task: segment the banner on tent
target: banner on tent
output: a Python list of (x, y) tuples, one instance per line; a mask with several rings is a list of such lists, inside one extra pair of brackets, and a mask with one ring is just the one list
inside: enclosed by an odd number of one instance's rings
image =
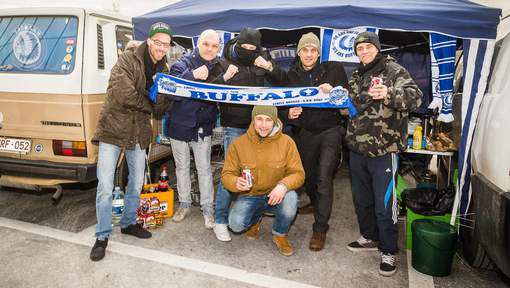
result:
[[(220, 30), (216, 30), (217, 34), (218, 33), (220, 40), (220, 48), (218, 54), (218, 55), (220, 58), (223, 54), (223, 49), (225, 44), (230, 40), (235, 37), (235, 34), (231, 32), (222, 31)], [(193, 49), (197, 47), (198, 45), (198, 40), (199, 36), (194, 36), (192, 39), (192, 41)]]
[(378, 33), (378, 30), (374, 28), (360, 27), (349, 29), (339, 29), (321, 28), (321, 41), (322, 45), (321, 52), (321, 62), (330, 61), (358, 63), (360, 62), (354, 51), (354, 42), (356, 37), (361, 33), (367, 31)]
[(290, 88), (256, 87), (232, 86), (212, 84), (187, 80), (161, 73), (158, 73), (155, 79), (155, 84), (151, 87), (150, 96), (152, 101), (155, 102), (158, 93), (163, 94), (194, 99), (226, 103), (250, 105), (287, 106), (297, 106), (323, 108), (347, 108), (351, 117), (356, 116), (356, 110), (350, 99), (346, 90), (339, 86), (332, 89), (330, 93), (324, 93), (316, 87), (294, 87)]

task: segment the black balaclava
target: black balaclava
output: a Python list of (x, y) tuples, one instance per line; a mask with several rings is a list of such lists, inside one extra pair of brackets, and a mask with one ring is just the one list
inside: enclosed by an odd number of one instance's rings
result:
[[(260, 45), (261, 35), (259, 31), (255, 29), (251, 28), (244, 28), (237, 37), (237, 40), (234, 49), (237, 56), (237, 60), (244, 65), (248, 66), (253, 65), (255, 59), (259, 56), (260, 52)], [(246, 49), (240, 46), (243, 44), (250, 44), (258, 47), (254, 50), (250, 50)]]

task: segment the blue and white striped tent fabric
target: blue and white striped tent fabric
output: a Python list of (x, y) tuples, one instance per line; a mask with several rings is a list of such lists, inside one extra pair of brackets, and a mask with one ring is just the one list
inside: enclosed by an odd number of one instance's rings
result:
[(497, 29), (501, 14), (501, 9), (491, 8), (465, 0), (396, 0), (390, 1), (368, 0), (340, 0), (336, 1), (302, 0), (214, 1), (198, 0), (184, 0), (146, 14), (133, 18), (135, 39), (145, 39), (150, 26), (155, 22), (162, 21), (170, 25), (177, 35), (192, 38), (206, 29), (213, 29), (225, 31), (238, 32), (245, 27), (289, 30), (310, 27), (338, 29), (349, 29), (357, 27), (373, 27), (378, 29), (435, 33), (463, 39), (464, 43), (464, 90), (463, 94), (461, 143), (459, 153), (459, 169), (460, 177), (453, 215), (457, 215), (457, 208), (460, 207), (460, 213), (466, 213), (471, 197), (470, 179), (471, 173), (470, 151), (478, 113), (487, 84), (487, 80), (494, 47)]

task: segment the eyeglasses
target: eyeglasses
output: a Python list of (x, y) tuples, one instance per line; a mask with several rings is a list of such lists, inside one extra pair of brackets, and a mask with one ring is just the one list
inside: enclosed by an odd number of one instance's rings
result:
[(167, 49), (169, 49), (171, 47), (171, 43), (165, 43), (158, 40), (152, 40), (151, 38), (152, 43), (157, 46), (160, 47)]

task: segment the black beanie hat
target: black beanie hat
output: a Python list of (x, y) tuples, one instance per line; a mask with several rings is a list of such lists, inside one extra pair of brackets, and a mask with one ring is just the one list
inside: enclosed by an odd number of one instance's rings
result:
[(354, 50), (357, 56), (356, 48), (358, 44), (363, 43), (370, 43), (374, 45), (378, 49), (379, 53), (381, 49), (381, 46), (378, 35), (373, 32), (367, 31), (359, 34), (355, 39), (355, 41)]
[(237, 38), (237, 43), (239, 43), (239, 45), (245, 44), (249, 44), (257, 46), (257, 48), (259, 48), (261, 43), (261, 34), (258, 30), (251, 28), (243, 28), (240, 33), (236, 38)]

